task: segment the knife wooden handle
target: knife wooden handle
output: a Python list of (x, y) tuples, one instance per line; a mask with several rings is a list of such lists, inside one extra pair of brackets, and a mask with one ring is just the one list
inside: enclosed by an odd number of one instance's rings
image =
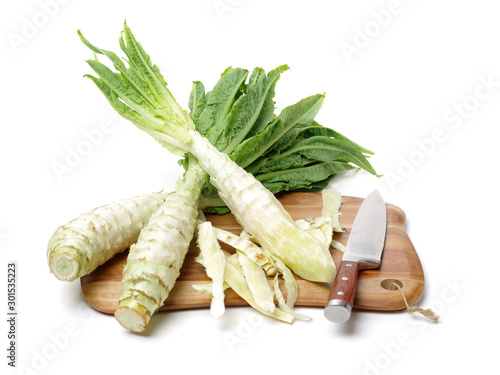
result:
[(328, 301), (325, 307), (325, 317), (333, 322), (342, 323), (349, 319), (353, 304), (357, 284), (359, 267), (359, 263), (352, 261), (342, 261), (333, 284)]

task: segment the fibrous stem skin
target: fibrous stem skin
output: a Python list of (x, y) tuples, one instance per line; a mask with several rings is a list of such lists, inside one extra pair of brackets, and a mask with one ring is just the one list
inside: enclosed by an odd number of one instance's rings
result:
[(121, 200), (107, 205), (102, 206), (81, 215), (64, 225), (58, 227), (48, 242), (47, 257), (51, 272), (59, 279), (63, 281), (73, 281), (89, 273), (118, 253), (122, 252), (136, 241), (142, 228), (149, 220), (152, 214), (165, 200), (169, 193), (159, 192)]

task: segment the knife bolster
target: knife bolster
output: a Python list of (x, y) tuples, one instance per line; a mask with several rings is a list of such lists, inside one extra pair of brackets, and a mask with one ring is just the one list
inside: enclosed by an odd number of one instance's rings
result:
[(379, 267), (381, 262), (379, 261), (371, 260), (367, 259), (363, 259), (358, 262), (359, 264), (359, 271), (364, 270), (371, 269), (375, 269)]

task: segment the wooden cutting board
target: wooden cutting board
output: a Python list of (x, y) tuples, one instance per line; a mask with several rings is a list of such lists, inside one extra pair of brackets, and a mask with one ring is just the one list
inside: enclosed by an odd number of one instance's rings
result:
[[(387, 311), (404, 309), (405, 305), (399, 291), (392, 285), (395, 281), (400, 285), (410, 305), (415, 303), (421, 296), (424, 286), (424, 277), (420, 260), (405, 230), (405, 214), (400, 208), (387, 203), (387, 216), (388, 224), (385, 245), (381, 265), (378, 269), (360, 271), (354, 305), (355, 309)], [(91, 273), (81, 278), (81, 286), (84, 297), (91, 306), (100, 312), (113, 314), (118, 304), (121, 287), (121, 276), (128, 252), (124, 251)], [(191, 285), (210, 282), (203, 267), (193, 260), (199, 254), (194, 240), (191, 245), (179, 277), (165, 304), (159, 311), (198, 308), (210, 307), (211, 294), (195, 292)], [(322, 197), (320, 193), (301, 192), (282, 194), (278, 196), (284, 207), (294, 219), (321, 217)], [(295, 306), (324, 307), (328, 299), (331, 284), (310, 282), (297, 277), (299, 288), (299, 296)], [(354, 197), (344, 196), (341, 211), (341, 224), (346, 228), (346, 232), (334, 234), (334, 239), (346, 244), (356, 214), (363, 199)], [(214, 226), (237, 233), (242, 229), (231, 214), (226, 215), (207, 215), (207, 219), (211, 221)], [(245, 301), (230, 289), (225, 292), (225, 306), (248, 305)], [(343, 254), (332, 249), (332, 255), (338, 267)], [(223, 246), (227, 251), (230, 247)]]

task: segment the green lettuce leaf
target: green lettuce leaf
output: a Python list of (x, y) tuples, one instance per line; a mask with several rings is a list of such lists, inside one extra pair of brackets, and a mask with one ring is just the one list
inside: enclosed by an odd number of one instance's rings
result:
[(245, 167), (251, 164), (262, 155), (273, 145), (277, 142), (292, 128), (298, 124), (311, 124), (322, 105), (324, 100), (324, 95), (318, 94), (306, 98), (291, 106), (284, 108), (274, 121), (267, 126), (263, 131), (252, 137), (244, 141), (229, 155), (239, 165)]
[[(250, 82), (246, 88), (245, 93), (236, 100), (231, 110), (225, 119), (219, 124), (211, 128), (208, 134), (208, 138), (216, 147), (229, 155), (247, 136), (258, 120), (263, 108), (270, 109), (265, 104), (269, 93), (273, 91), (277, 81), (282, 73), (288, 69), (288, 66), (282, 65), (271, 71), (267, 75), (260, 73), (252, 74)], [(261, 128), (263, 124), (259, 122), (257, 126)]]
[(204, 107), (199, 114), (198, 118), (194, 119), (196, 128), (200, 133), (208, 138), (213, 145), (218, 146), (215, 142), (217, 136), (217, 132), (210, 131), (214, 128), (219, 129), (222, 124), (228, 115), (235, 101), (240, 97), (244, 87), (244, 83), (249, 71), (243, 69), (228, 67), (221, 75), (221, 77), (208, 96)]

